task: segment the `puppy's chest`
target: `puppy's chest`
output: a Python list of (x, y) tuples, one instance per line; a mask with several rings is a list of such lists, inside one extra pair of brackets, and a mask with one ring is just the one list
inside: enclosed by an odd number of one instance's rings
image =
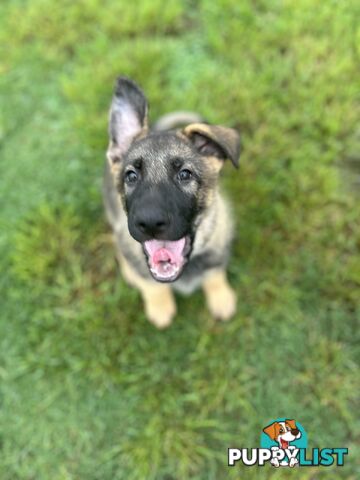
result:
[(189, 294), (199, 287), (202, 282), (204, 275), (211, 269), (223, 266), (224, 262), (224, 259), (211, 250), (208, 250), (191, 258), (184, 268), (184, 270), (180, 278), (176, 281), (173, 284), (174, 289), (185, 294)]

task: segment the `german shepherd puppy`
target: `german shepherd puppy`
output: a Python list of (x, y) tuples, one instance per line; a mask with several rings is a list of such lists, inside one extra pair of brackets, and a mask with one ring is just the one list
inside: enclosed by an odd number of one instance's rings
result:
[(225, 159), (229, 159), (237, 168), (240, 151), (239, 135), (234, 129), (218, 126), (212, 126), (198, 121), (176, 130), (170, 129), (187, 120), (199, 120), (196, 114), (170, 114), (160, 119), (153, 130), (149, 130), (147, 118), (148, 104), (143, 92), (132, 80), (121, 76), (117, 81), (110, 109), (109, 124), (109, 141), (103, 191), (106, 213), (114, 234), (117, 255), (124, 278), (130, 284), (141, 291), (148, 319), (158, 328), (165, 328), (170, 324), (176, 312), (176, 308), (172, 288), (188, 294), (201, 285), (204, 291), (209, 310), (214, 317), (221, 320), (228, 320), (236, 311), (236, 296), (229, 284), (225, 272), (232, 235), (232, 224), (228, 208), (218, 189), (218, 178)]

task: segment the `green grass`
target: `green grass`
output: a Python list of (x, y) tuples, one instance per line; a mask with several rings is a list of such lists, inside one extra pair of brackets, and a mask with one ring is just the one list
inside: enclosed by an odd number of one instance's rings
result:
[[(357, 445), (359, 376), (360, 260), (359, 198), (351, 188), (359, 179), (346, 165), (358, 166), (359, 136), (356, 103), (359, 49), (357, 23), (360, 12), (356, 2), (203, 0), (196, 2), (142, 0), (138, 2), (100, 1), (6, 0), (0, 5), (0, 271), (0, 480), (65, 480), (275, 478), (357, 478), (356, 461), (360, 453)], [(239, 296), (238, 316), (228, 325), (215, 324), (204, 307), (202, 294), (178, 298), (178, 314), (172, 328), (160, 333), (147, 322), (140, 306), (140, 296), (119, 278), (108, 229), (102, 210), (100, 187), (107, 138), (106, 117), (114, 80), (119, 73), (134, 77), (149, 95), (152, 119), (165, 112), (181, 108), (197, 110), (213, 122), (236, 126), (241, 129), (244, 149), (239, 173), (226, 166), (221, 183), (233, 203), (238, 232), (229, 269), (230, 279)], [(261, 429), (274, 418), (284, 416), (299, 420), (308, 432), (310, 447), (348, 447), (351, 451), (344, 468), (311, 468), (291, 471), (227, 468), (227, 447), (258, 447)]]

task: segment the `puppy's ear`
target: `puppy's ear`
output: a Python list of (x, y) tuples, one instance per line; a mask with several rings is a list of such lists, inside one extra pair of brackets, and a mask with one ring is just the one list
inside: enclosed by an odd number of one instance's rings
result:
[(276, 440), (276, 439), (278, 435), (279, 431), (277, 427), (278, 426), (277, 422), (275, 422), (263, 429), (263, 432), (267, 434), (272, 440)]
[(147, 101), (141, 89), (131, 80), (125, 77), (119, 77), (117, 80), (110, 109), (109, 120), (109, 133), (110, 141), (107, 154), (111, 169), (114, 174), (119, 170), (119, 165), (122, 158), (129, 148), (134, 139), (147, 130), (147, 110), (148, 108)]
[(182, 132), (188, 137), (200, 154), (211, 157), (216, 157), (222, 161), (229, 158), (237, 169), (239, 165), (240, 147), (240, 138), (238, 133), (235, 129), (219, 126), (214, 126), (201, 123), (195, 123), (187, 126)]
[(291, 429), (297, 429), (297, 428), (295, 420), (292, 420), (286, 419), (285, 423), (289, 425)]

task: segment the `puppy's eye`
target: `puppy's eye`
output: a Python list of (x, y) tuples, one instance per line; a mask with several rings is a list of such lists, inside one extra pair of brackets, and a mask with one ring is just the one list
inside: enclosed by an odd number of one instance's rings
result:
[(134, 184), (138, 179), (138, 175), (134, 170), (130, 170), (125, 173), (125, 180), (127, 184)]
[(187, 169), (182, 169), (178, 174), (178, 179), (181, 181), (185, 181), (189, 180), (192, 176), (192, 172), (191, 171)]

